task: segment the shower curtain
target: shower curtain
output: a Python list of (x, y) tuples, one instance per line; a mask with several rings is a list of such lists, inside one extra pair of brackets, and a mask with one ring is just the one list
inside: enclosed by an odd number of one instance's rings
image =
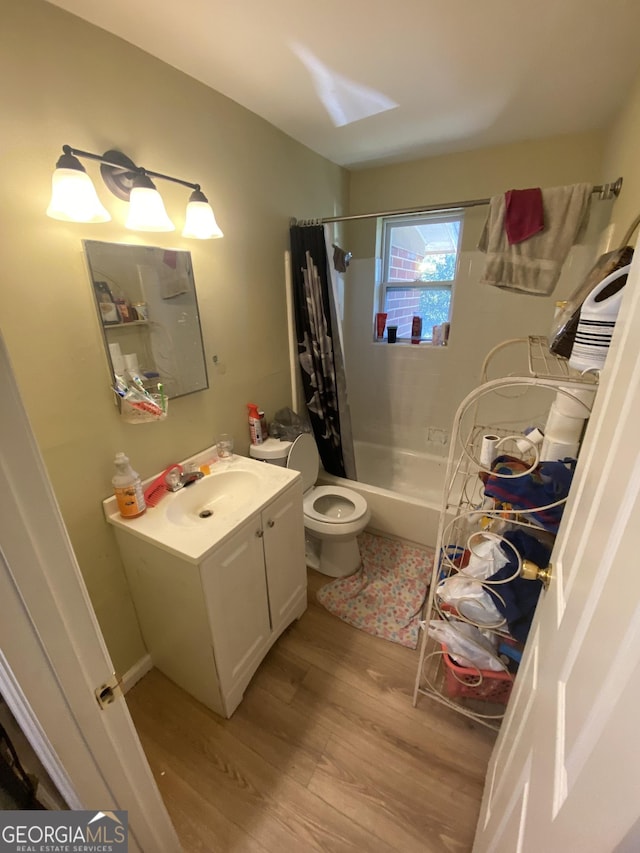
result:
[(290, 228), (294, 306), (299, 359), (306, 405), (323, 467), (328, 473), (355, 480), (356, 476), (350, 418), (346, 393), (346, 382), (342, 349), (340, 341), (338, 313), (336, 309), (335, 288), (329, 261), (331, 254), (327, 250), (327, 236), (322, 225), (296, 226)]

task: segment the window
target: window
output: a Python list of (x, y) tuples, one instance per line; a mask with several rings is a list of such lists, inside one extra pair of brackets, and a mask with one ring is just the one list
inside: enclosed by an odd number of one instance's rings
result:
[(396, 324), (398, 341), (411, 339), (412, 319), (414, 315), (422, 316), (422, 340), (432, 340), (432, 327), (450, 321), (453, 283), (456, 277), (462, 229), (462, 210), (444, 213), (430, 213), (382, 218), (382, 269), (380, 287), (380, 310), (387, 313), (387, 326)]

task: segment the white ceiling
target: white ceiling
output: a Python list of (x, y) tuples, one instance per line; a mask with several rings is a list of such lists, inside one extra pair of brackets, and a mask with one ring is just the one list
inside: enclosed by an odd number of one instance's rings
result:
[(636, 0), (427, 0), (268, 0), (49, 0), (55, 4), (115, 34), (233, 99), (332, 161), (353, 168), (603, 127), (621, 104), (640, 65), (640, 2)]

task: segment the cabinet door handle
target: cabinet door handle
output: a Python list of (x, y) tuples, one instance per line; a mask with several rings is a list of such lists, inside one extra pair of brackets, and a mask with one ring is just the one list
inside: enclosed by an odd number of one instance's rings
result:
[(275, 522), (273, 519), (269, 519), (267, 523), (269, 528), (273, 528), (275, 524)]
[(262, 529), (258, 529), (256, 532), (256, 537), (261, 538), (262, 538), (264, 534)]

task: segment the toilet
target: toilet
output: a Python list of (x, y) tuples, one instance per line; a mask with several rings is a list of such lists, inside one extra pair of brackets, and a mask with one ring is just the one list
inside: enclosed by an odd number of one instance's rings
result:
[(292, 442), (270, 438), (261, 444), (250, 446), (250, 457), (299, 471), (302, 476), (304, 496), (303, 503), (307, 565), (330, 577), (345, 577), (355, 572), (362, 565), (356, 536), (364, 530), (370, 519), (370, 511), (364, 498), (353, 490), (338, 486), (315, 486), (319, 468), (319, 457), (315, 441), (312, 435), (306, 433), (299, 436)]

